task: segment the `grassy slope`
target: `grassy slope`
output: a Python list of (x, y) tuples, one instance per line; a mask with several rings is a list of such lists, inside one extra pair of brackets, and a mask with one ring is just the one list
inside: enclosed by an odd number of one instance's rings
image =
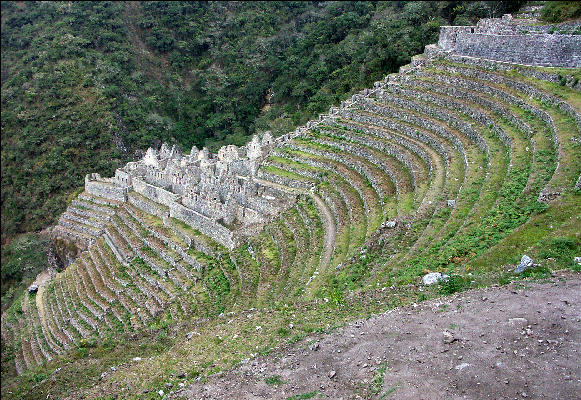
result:
[[(161, 389), (167, 391), (166, 383), (193, 382), (197, 379), (235, 365), (246, 358), (265, 353), (282, 343), (298, 340), (312, 332), (326, 332), (348, 321), (401, 305), (469, 288), (507, 282), (514, 279), (547, 277), (551, 270), (566, 268), (578, 269), (571, 260), (581, 250), (580, 237), (581, 193), (572, 187), (580, 171), (576, 161), (581, 153), (579, 144), (568, 139), (577, 131), (572, 119), (553, 107), (537, 103), (554, 117), (562, 147), (561, 167), (551, 180), (551, 187), (562, 192), (561, 196), (544, 210), (537, 211), (522, 225), (505, 236), (493, 246), (468, 262), (454, 268), (457, 275), (449, 285), (426, 287), (417, 284), (419, 278), (415, 274), (410, 284), (398, 285), (392, 290), (380, 290), (394, 281), (382, 281), (381, 274), (369, 280), (365, 270), (383, 270), (388, 277), (392, 268), (380, 248), (370, 248), (365, 259), (344, 267), (343, 273), (352, 275), (343, 278), (353, 283), (345, 290), (331, 286), (318, 298), (312, 301), (290, 300), (265, 304), (258, 309), (227, 312), (224, 317), (201, 321), (189, 321), (172, 325), (163, 317), (138, 337), (108, 337), (101, 343), (82, 342), (66, 360), (56, 360), (44, 366), (28, 371), (16, 380), (4, 374), (6, 398), (36, 398), (50, 393), (54, 396), (109, 398), (107, 393), (125, 393), (122, 397), (157, 398), (155, 392)], [(510, 265), (516, 263), (524, 252), (543, 265), (536, 270), (517, 277), (512, 274)], [(580, 94), (566, 87), (530, 81), (567, 100), (579, 110)], [(112, 379), (99, 380), (99, 375), (113, 365), (118, 368)], [(192, 339), (186, 341), (185, 334), (191, 331), (197, 332)], [(135, 356), (143, 358), (140, 362), (130, 361)], [(183, 372), (186, 378), (178, 378)]]

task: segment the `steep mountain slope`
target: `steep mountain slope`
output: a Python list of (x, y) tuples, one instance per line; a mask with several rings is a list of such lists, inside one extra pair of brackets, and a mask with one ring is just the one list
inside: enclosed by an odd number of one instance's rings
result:
[[(34, 294), (24, 294), (3, 316), (3, 372), (8, 379), (10, 368), (24, 375), (9, 382), (12, 396), (69, 395), (74, 398), (100, 396), (104, 387), (117, 394), (130, 387), (129, 397), (197, 378), (224, 369), (290, 339), (295, 340), (308, 333), (329, 328), (360, 315), (473, 286), (510, 280), (514, 275), (502, 265), (515, 264), (524, 252), (541, 261), (543, 266), (524, 275), (546, 276), (553, 269), (579, 267), (572, 260), (580, 248), (581, 204), (579, 199), (581, 111), (580, 70), (520, 66), (438, 52), (431, 46), (424, 56), (414, 57), (411, 65), (375, 84), (291, 134), (265, 157), (255, 179), (294, 195), (297, 201), (262, 231), (231, 251), (168, 214), (167, 207), (131, 190), (125, 203), (82, 193), (74, 199), (56, 227), (88, 247), (66, 270), (57, 274)], [(420, 276), (429, 271), (447, 272), (452, 277), (438, 288), (423, 288)], [(32, 394), (29, 389), (36, 379), (42, 382)], [(122, 364), (120, 371), (105, 370)]]
[(189, 149), (192, 144), (215, 147), (226, 143), (243, 144), (254, 131), (269, 129), (278, 135), (286, 132), (409, 61), (410, 57), (436, 38), (438, 26), (456, 21), (466, 23), (490, 13), (501, 14), (507, 6), (489, 4), (457, 6), (456, 2), (426, 3), (422, 4), (350, 2), (263, 2), (259, 3), (237, 2), (2, 2), (2, 243), (18, 233), (42, 229), (54, 222), (66, 206), (67, 196), (79, 187), (84, 174), (94, 171), (107, 175), (138, 152), (161, 141), (174, 141)]

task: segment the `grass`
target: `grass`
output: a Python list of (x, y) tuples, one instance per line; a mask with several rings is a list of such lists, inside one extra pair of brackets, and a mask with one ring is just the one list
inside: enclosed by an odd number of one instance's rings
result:
[[(277, 240), (292, 243), (283, 250), (265, 233), (233, 251), (233, 262), (228, 261), (227, 252), (181, 222), (170, 220), (183, 234), (206, 244), (215, 254), (209, 255), (194, 249), (188, 252), (204, 266), (184, 298), (186, 314), (179, 311), (177, 301), (168, 301), (166, 310), (148, 320), (139, 335), (103, 330), (101, 339), (94, 333), (86, 340), (79, 340), (67, 358), (58, 358), (27, 371), (18, 379), (4, 366), (17, 356), (18, 346), (3, 347), (3, 395), (8, 399), (38, 396), (106, 398), (103, 387), (121, 394), (123, 388), (130, 388), (135, 397), (152, 398), (182, 371), (189, 372), (183, 382), (192, 383), (233, 367), (248, 358), (267, 354), (283, 345), (301, 340), (316, 332), (327, 332), (350, 321), (402, 305), (462, 291), (473, 287), (549, 278), (551, 271), (564, 268), (579, 271), (572, 258), (581, 253), (581, 192), (572, 188), (581, 171), (579, 144), (570, 140), (578, 131), (574, 120), (556, 107), (523, 95), (522, 99), (549, 112), (555, 122), (561, 146), (560, 167), (555, 171), (557, 157), (547, 126), (533, 115), (510, 105), (505, 106), (533, 127), (537, 149), (533, 158), (528, 138), (508, 121), (499, 116), (493, 118), (514, 140), (513, 158), (509, 160), (504, 147), (486, 126), (479, 131), (491, 148), (490, 160), (467, 147), (473, 167), (464, 178), (460, 162), (452, 160), (448, 179), (459, 178), (454, 187), (444, 180), (443, 162), (436, 166), (431, 184), (424, 180), (416, 194), (421, 199), (442, 200), (459, 193), (456, 209), (429, 207), (424, 214), (412, 215), (388, 236), (366, 243), (365, 239), (378, 223), (372, 218), (366, 219), (362, 196), (352, 187), (356, 174), (342, 167), (341, 172), (350, 174), (350, 180), (339, 177), (335, 161), (322, 175), (318, 192), (339, 197), (339, 189), (345, 192), (345, 202), (355, 214), (354, 220), (345, 219), (347, 228), (339, 232), (331, 266), (319, 269), (324, 233), (320, 215), (311, 197), (300, 195), (297, 206), (282, 216), (295, 231), (296, 235), (279, 220), (268, 229), (278, 229)], [(104, 251), (111, 272), (125, 280), (146, 283), (139, 275), (156, 276), (144, 260), (135, 257), (127, 268), (118, 263), (106, 245)], [(50, 288), (65, 285), (66, 307), (91, 315), (76, 293), (74, 266), (58, 276), (42, 295), (57, 296)], [(46, 318), (42, 306), (35, 315), (31, 298), (27, 309), (22, 310), (22, 301), (15, 301), (6, 314), (12, 324), (32, 318)], [(517, 77), (579, 105), (581, 96), (567, 87)], [(384, 362), (376, 371), (369, 388), (374, 395), (385, 399), (396, 391), (397, 385), (381, 394), (387, 366)], [(449, 271), (450, 279), (432, 287), (420, 287), (418, 277), (428, 270)], [(513, 275), (509, 266), (518, 262), (523, 253), (529, 255), (541, 266), (518, 276)], [(392, 206), (400, 212), (412, 212), (418, 201), (413, 192), (406, 192)], [(559, 199), (546, 205), (536, 202), (538, 192), (546, 185), (561, 192)], [(162, 220), (137, 211), (137, 215), (153, 229), (164, 229)], [(282, 156), (272, 160), (298, 169), (321, 170), (305, 163), (293, 162)], [(121, 364), (113, 380), (98, 381), (102, 372)], [(329, 160), (317, 155), (289, 150), (286, 155), (298, 155), (306, 160)], [(277, 386), (285, 383), (279, 375), (265, 377), (265, 384)], [(361, 174), (357, 184), (365, 196), (372, 188)], [(14, 345), (28, 341), (30, 332), (26, 329), (18, 333)], [(151, 248), (143, 247), (144, 253), (167, 267)], [(32, 348), (26, 344), (19, 354), (33, 360)], [(127, 227), (115, 216), (121, 228), (134, 242), (139, 243)], [(42, 335), (42, 324), (35, 321), (31, 334)], [(320, 392), (297, 394), (293, 398), (315, 398)], [(304, 141), (305, 146), (331, 150), (312, 141)], [(315, 271), (319, 272), (306, 293), (305, 285)], [(74, 312), (74, 316), (86, 330), (93, 329)], [(489, 177), (482, 177), (487, 160), (491, 163)], [(189, 340), (182, 339), (192, 329), (199, 333)], [(419, 238), (417, 250), (403, 257)], [(314, 134), (320, 139), (333, 137), (319, 132)], [(120, 328), (115, 319), (110, 319), (114, 331)], [(131, 362), (134, 356), (140, 356), (145, 362)], [(97, 305), (86, 299), (86, 304), (98, 309)], [(179, 255), (174, 251), (167, 251), (174, 259)], [(381, 286), (393, 287), (381, 292)], [(342, 262), (341, 269), (331, 268)], [(445, 194), (436, 193), (440, 186)]]
[(271, 386), (276, 386), (281, 385), (286, 383), (286, 382), (282, 380), (282, 378), (278, 375), (274, 375), (265, 378), (265, 383)]
[(373, 395), (377, 395), (381, 392), (383, 385), (384, 380), (387, 367), (387, 362), (385, 362), (380, 364), (374, 374), (374, 376), (372, 380), (370, 385), (370, 389)]
[(311, 399), (320, 394), (320, 392), (318, 391), (312, 391), (314, 392), (302, 393), (304, 394), (295, 395), (288, 397), (287, 396), (287, 400), (300, 400)]

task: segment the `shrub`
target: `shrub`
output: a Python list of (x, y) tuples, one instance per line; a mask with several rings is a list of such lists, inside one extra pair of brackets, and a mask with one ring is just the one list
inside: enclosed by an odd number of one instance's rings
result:
[(440, 293), (447, 295), (459, 292), (465, 289), (470, 285), (470, 280), (460, 275), (450, 275), (448, 279), (444, 281), (441, 281), (440, 288)]

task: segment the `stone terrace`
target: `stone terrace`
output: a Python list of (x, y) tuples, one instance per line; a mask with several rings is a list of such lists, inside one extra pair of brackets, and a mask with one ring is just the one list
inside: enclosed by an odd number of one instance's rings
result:
[[(506, 236), (501, 217), (515, 209), (533, 209), (555, 193), (572, 188), (581, 178), (581, 162), (564, 165), (562, 160), (579, 160), (580, 149), (570, 138), (581, 136), (579, 70), (556, 71), (489, 61), (490, 55), (484, 48), (473, 47), (468, 58), (461, 52), (464, 35), (457, 34), (452, 44), (450, 28), (444, 27), (440, 47), (432, 45), (397, 74), (392, 74), (295, 131), (274, 140), (268, 134), (255, 138), (245, 147), (226, 146), (215, 156), (193, 148), (188, 156), (165, 144), (159, 151), (150, 148), (143, 159), (119, 169), (114, 178), (87, 175), (85, 191), (72, 201), (54, 229), (55, 236), (76, 244), (83, 251), (73, 263), (32, 294), (26, 294), (2, 319), (2, 338), (13, 348), (16, 368), (19, 372), (59, 356), (81, 339), (112, 333), (138, 332), (168, 314), (174, 320), (213, 317), (227, 310), (266, 306), (277, 301), (298, 301), (315, 297), (344, 267), (364, 261), (368, 247), (377, 247), (390, 262), (367, 271), (369, 276), (391, 271), (397, 283), (406, 284), (419, 280), (424, 268), (437, 268), (450, 262), (467, 263), (473, 256), (470, 251), (484, 251)], [(579, 47), (572, 54), (564, 52), (562, 65), (578, 65)], [(569, 97), (555, 97), (550, 87), (562, 83)], [(508, 219), (517, 227), (528, 219)], [(464, 239), (470, 238), (472, 248), (461, 247)], [(489, 21), (477, 26), (492, 29)]]

